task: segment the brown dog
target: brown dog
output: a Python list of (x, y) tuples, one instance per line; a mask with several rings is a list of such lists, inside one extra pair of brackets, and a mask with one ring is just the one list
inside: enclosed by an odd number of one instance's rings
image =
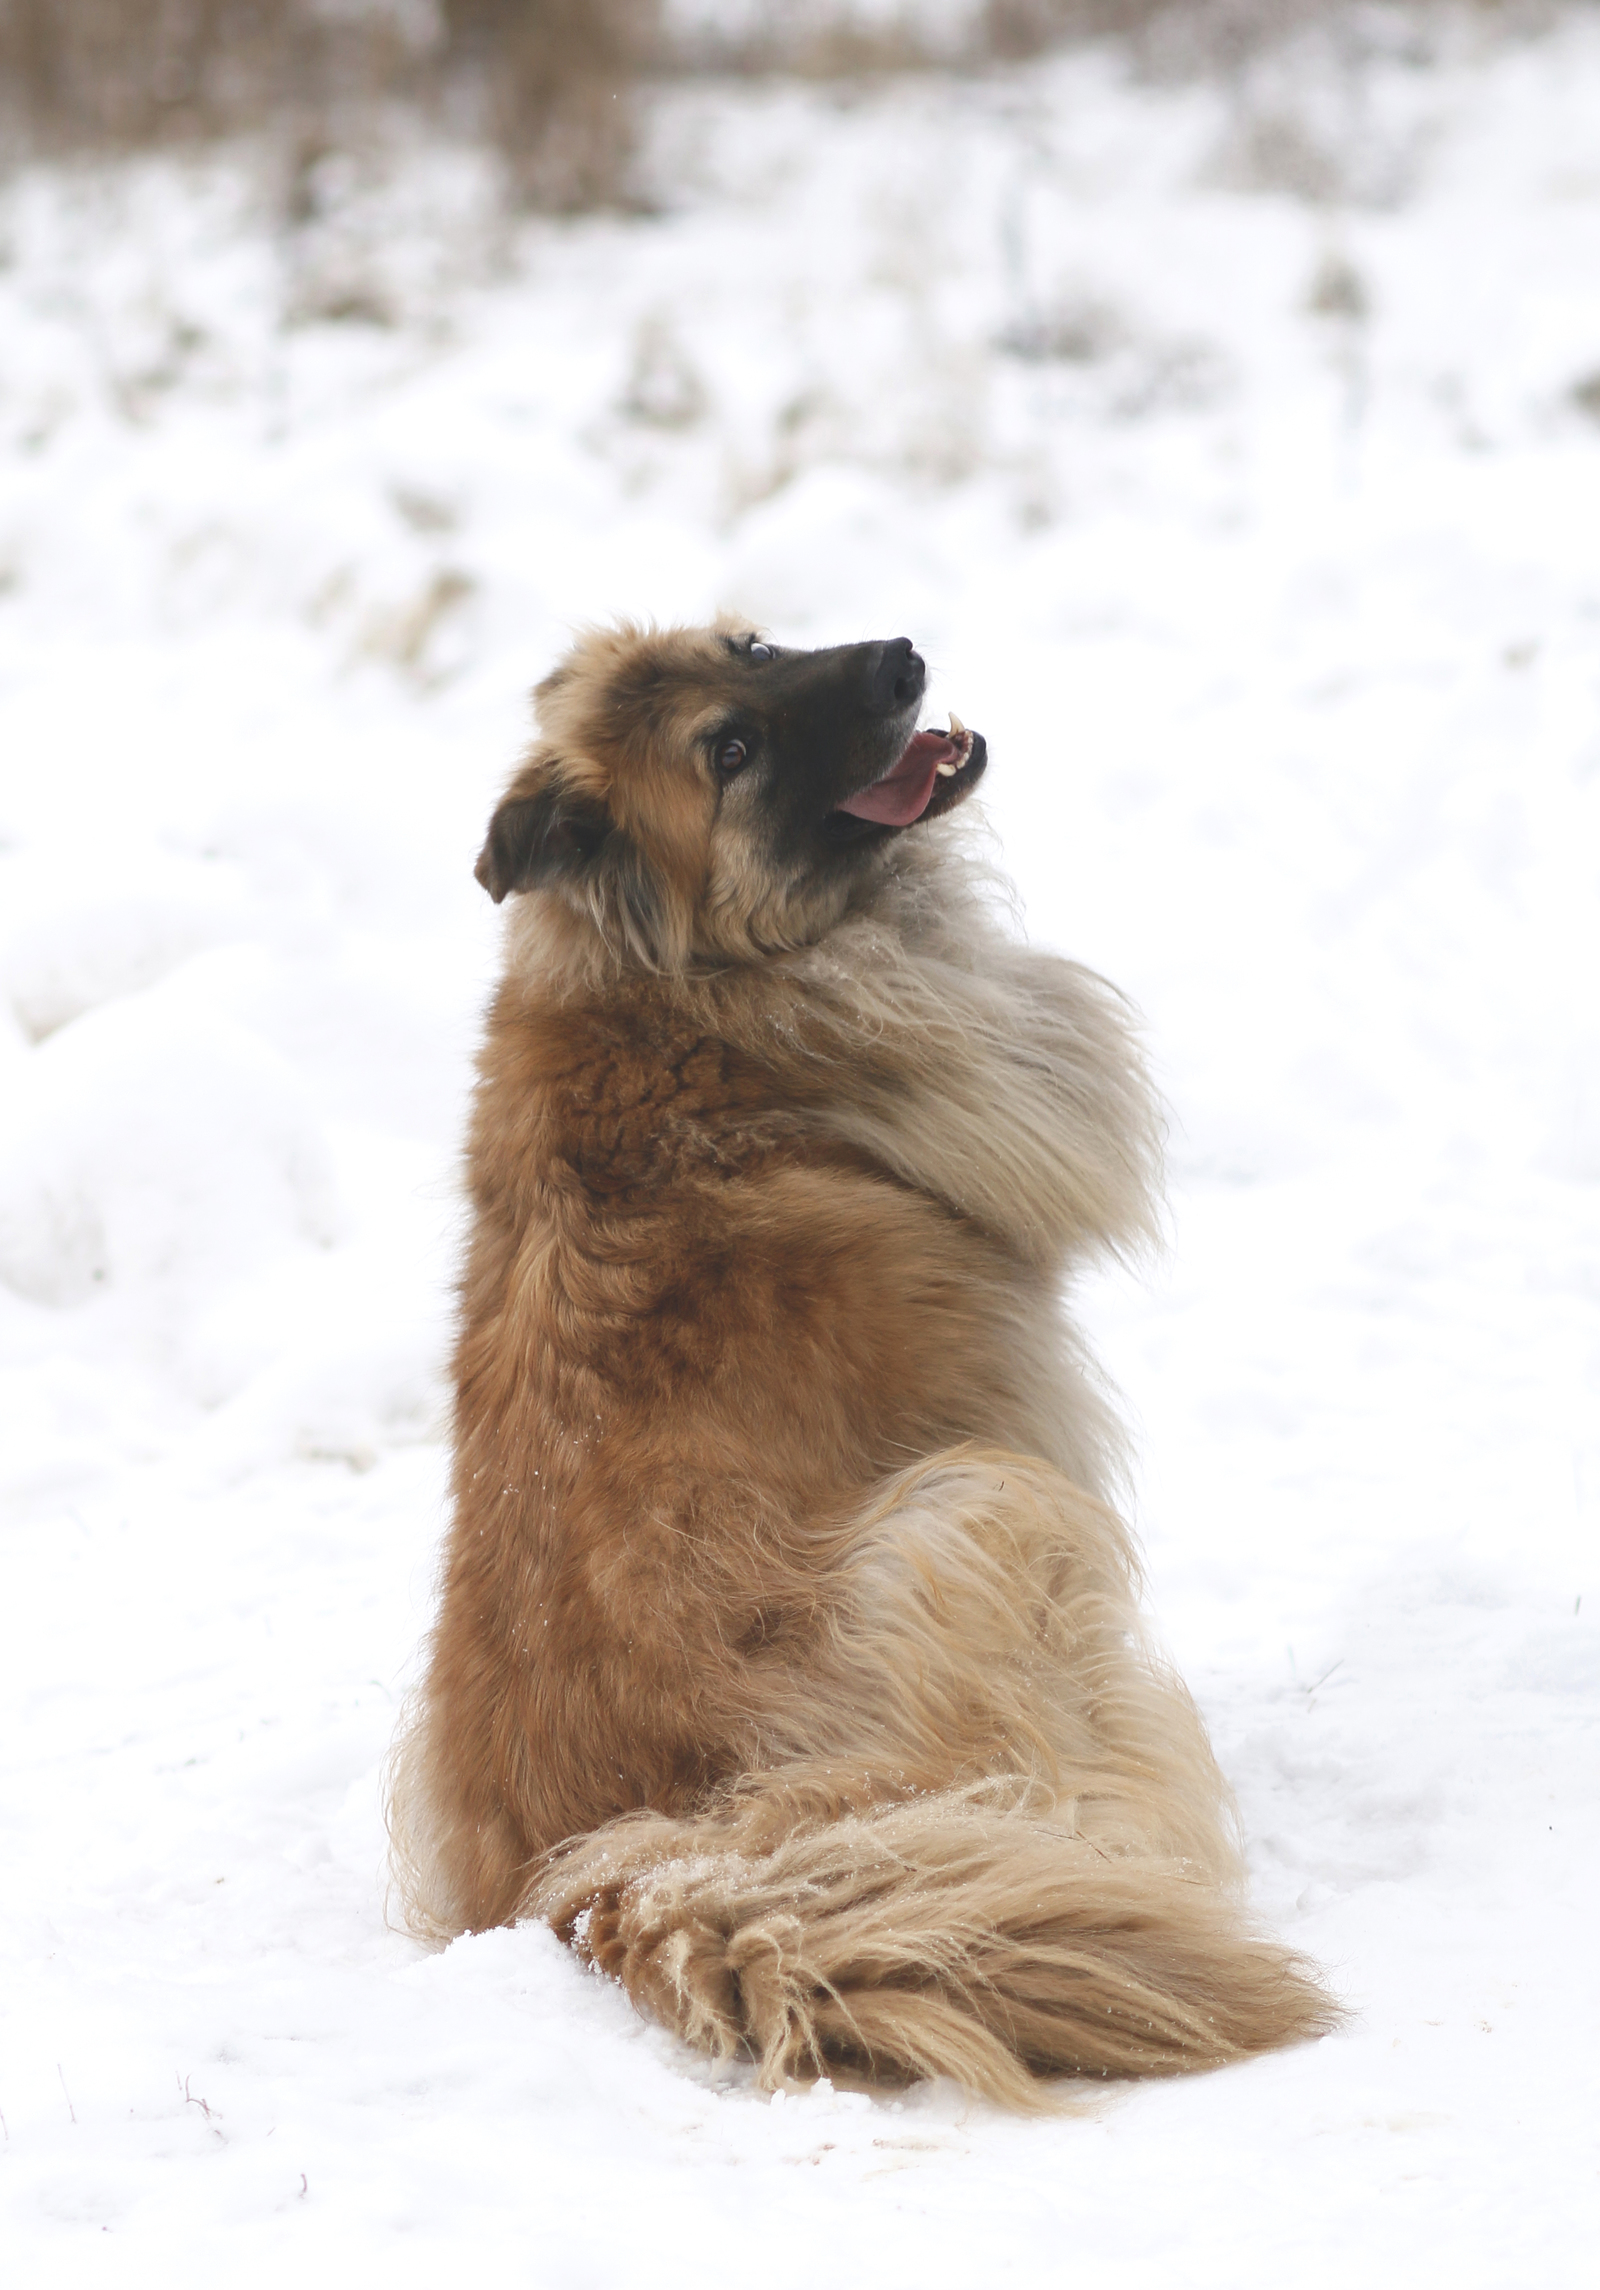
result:
[(1244, 1925), (1228, 1796), (1189, 1698), (1144, 1639), (1131, 1538), (1109, 1505), (1117, 1436), (1058, 1300), (1069, 1267), (1149, 1232), (1159, 1127), (1122, 1003), (1099, 979), (1006, 936), (946, 821), (986, 768), (982, 738), (916, 729), (925, 667), (906, 640), (791, 653), (726, 627), (589, 635), (538, 689), (542, 735), (495, 813), (477, 873), (496, 900), (514, 898), (467, 1152), (474, 1220), (456, 1361), (455, 1514), (429, 1671), (394, 1771), (396, 1862), (413, 1924), (441, 1936), (540, 1916), (696, 2046), (756, 2059), (764, 2083), (830, 2071), (894, 2080), (943, 2072), (1018, 2106), (1044, 2103), (1049, 2075), (1167, 2073), (1226, 2061), (1327, 2029), (1335, 2009), (1296, 1961)]

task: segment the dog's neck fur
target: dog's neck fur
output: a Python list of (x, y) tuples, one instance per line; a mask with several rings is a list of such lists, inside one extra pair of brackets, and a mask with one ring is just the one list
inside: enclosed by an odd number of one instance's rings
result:
[[(844, 916), (814, 944), (756, 961), (637, 973), (640, 993), (668, 1001), (677, 1016), (775, 1069), (807, 1107), (807, 1123), (870, 1154), (896, 1177), (994, 1232), (1026, 1263), (1055, 1272), (1098, 1251), (1130, 1254), (1157, 1237), (1162, 1124), (1126, 1003), (1107, 983), (1080, 966), (1025, 946), (996, 914), (1004, 884), (978, 875), (952, 824), (899, 843)], [(612, 997), (630, 968), (566, 907), (538, 895), (517, 901), (509, 935), (508, 968), (528, 995), (576, 1011), (603, 985)], [(830, 1090), (829, 1076), (849, 1073), (849, 1092)]]

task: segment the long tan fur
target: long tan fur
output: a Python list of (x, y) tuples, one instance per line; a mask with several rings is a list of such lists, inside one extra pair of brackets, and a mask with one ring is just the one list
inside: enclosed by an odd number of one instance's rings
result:
[(944, 2073), (1018, 2107), (1046, 2104), (1054, 2076), (1166, 2073), (1230, 2060), (1324, 2031), (1337, 2013), (1303, 1965), (1245, 1923), (1231, 1804), (1192, 1703), (1146, 1639), (1133, 1545), (1117, 1513), (1118, 1431), (1060, 1301), (1063, 1276), (1098, 1252), (1135, 1249), (1153, 1230), (1159, 1125), (1123, 1003), (1083, 969), (1019, 944), (960, 839), (954, 771), (903, 829), (856, 829), (847, 806), (911, 735), (909, 646), (781, 655), (727, 628), (593, 635), (540, 690), (542, 737), (495, 817), (479, 875), (513, 906), (467, 1152), (474, 1216), (457, 1359), (455, 1514), (428, 1674), (394, 1765), (395, 1866), (413, 1926), (439, 1936), (537, 1915), (701, 2049), (755, 2059), (763, 2082), (841, 2072), (887, 2081)]

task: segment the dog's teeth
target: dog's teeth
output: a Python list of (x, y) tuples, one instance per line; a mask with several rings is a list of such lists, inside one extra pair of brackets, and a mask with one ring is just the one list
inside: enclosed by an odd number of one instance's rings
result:
[(955, 762), (940, 762), (936, 767), (937, 776), (954, 776), (958, 767)]
[(959, 740), (966, 735), (966, 727), (952, 709), (949, 715), (949, 723), (948, 727), (950, 738)]

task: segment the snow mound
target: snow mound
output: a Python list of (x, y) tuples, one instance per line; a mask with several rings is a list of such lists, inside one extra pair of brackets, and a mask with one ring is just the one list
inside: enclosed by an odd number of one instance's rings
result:
[(310, 1095), (293, 1068), (250, 1032), (221, 1018), (200, 1019), (172, 996), (149, 992), (120, 998), (56, 1033), (30, 1060), (0, 1138), (0, 1277), (22, 1296), (54, 1306), (81, 1305), (101, 1290), (142, 1293), (150, 1311), (166, 1320), (248, 1271), (297, 1247), (332, 1247), (342, 1229), (332, 1162)]

